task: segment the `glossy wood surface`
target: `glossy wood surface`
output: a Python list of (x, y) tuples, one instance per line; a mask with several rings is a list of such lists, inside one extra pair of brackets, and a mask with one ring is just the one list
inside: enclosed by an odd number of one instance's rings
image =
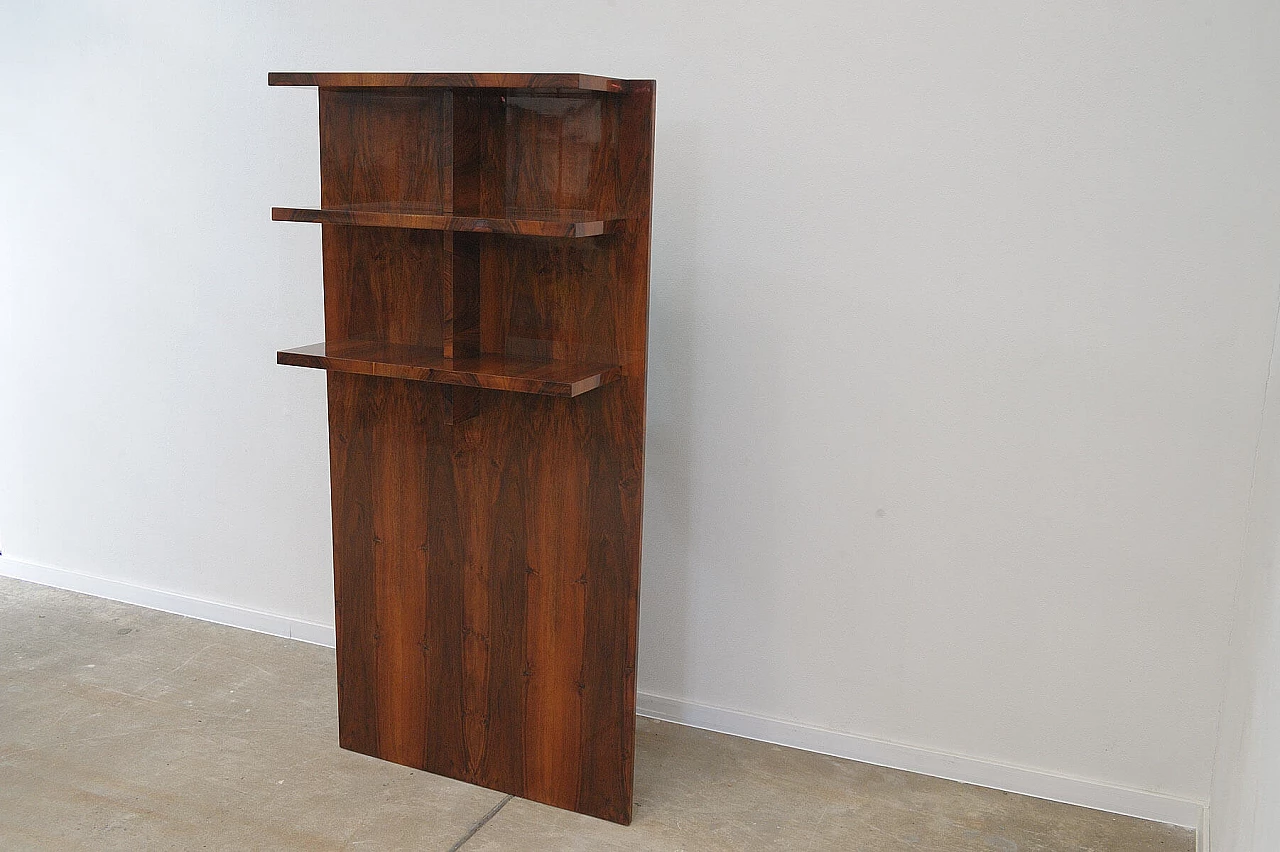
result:
[(529, 361), (491, 353), (453, 359), (444, 357), (441, 350), (375, 341), (353, 340), (332, 344), (322, 343), (277, 352), (278, 364), (325, 369), (348, 373), (553, 396), (574, 397), (621, 377), (621, 370), (618, 366), (577, 364), (563, 361)]
[(300, 86), (346, 88), (493, 88), (575, 90), (597, 92), (623, 92), (650, 81), (631, 81), (593, 75), (556, 73), (547, 74), (503, 73), (460, 74), (454, 73), (360, 73), (338, 72), (271, 72), (268, 76), (268, 86)]
[(489, 228), (421, 229), (345, 219), (323, 220), (326, 344), (279, 353), (282, 362), (327, 368), (337, 616), (340, 742), (346, 748), (622, 823), (631, 820), (636, 648), (643, 479), (653, 105), (653, 83), (633, 80), (616, 94), (527, 78), (532, 90), (514, 91), (510, 77), (473, 76), (453, 90), (439, 80), (389, 93), (386, 75), (360, 75), (372, 89), (357, 89), (350, 78), (320, 83), (321, 210), (384, 206), (416, 215), (493, 221), (509, 210), (554, 211), (540, 222), (611, 221), (613, 230), (582, 240), (562, 231), (529, 236)]
[(272, 220), (382, 227), (571, 238), (591, 237), (614, 232), (619, 224), (617, 220), (597, 218), (583, 211), (567, 211), (564, 215), (553, 211), (504, 211), (504, 215), (495, 217), (461, 216), (420, 208), (416, 209), (402, 205), (373, 204), (327, 208), (272, 207)]

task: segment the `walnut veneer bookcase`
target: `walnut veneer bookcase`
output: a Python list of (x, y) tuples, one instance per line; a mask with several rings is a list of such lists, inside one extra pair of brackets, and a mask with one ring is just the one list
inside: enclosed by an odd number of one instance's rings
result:
[(277, 353), (280, 363), (327, 371), (334, 551), (340, 745), (348, 749), (625, 824), (631, 821), (637, 616), (641, 539), (654, 82), (571, 74), (434, 74), (274, 73), (269, 85), (319, 87), (321, 206), (272, 209), (272, 219), (322, 223), (325, 342)]

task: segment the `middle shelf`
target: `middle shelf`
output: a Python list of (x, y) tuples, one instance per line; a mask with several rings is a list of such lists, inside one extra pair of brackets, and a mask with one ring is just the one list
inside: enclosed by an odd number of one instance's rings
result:
[(574, 397), (621, 377), (622, 371), (620, 366), (520, 359), (498, 354), (483, 354), (449, 359), (444, 357), (440, 349), (363, 340), (327, 342), (277, 352), (277, 364), (325, 369), (340, 372), (563, 397)]
[(290, 207), (272, 207), (272, 219), (278, 221), (313, 222), (346, 225), (507, 234), (548, 237), (581, 238), (613, 233), (621, 222), (620, 218), (604, 217), (591, 211), (569, 210), (509, 210), (496, 217), (461, 215), (437, 208), (385, 203), (364, 203), (316, 208)]

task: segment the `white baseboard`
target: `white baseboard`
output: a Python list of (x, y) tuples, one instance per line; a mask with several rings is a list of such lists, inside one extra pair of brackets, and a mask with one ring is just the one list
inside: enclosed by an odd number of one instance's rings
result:
[(150, 588), (119, 581), (101, 578), (6, 557), (0, 555), (0, 575), (207, 621), (334, 648), (336, 641), (334, 627), (234, 605), (210, 601), (174, 592)]
[(1196, 836), (1196, 852), (1209, 852), (1211, 847), (1210, 830), (1210, 807), (1206, 805), (1202, 810), (1201, 817)]
[[(640, 715), (708, 730), (1000, 790), (1196, 829), (1207, 839), (1207, 813), (1199, 802), (927, 749), (640, 692), (636, 709)], [(0, 575), (226, 625), (330, 647), (335, 645), (334, 627), (114, 580), (105, 579), (0, 556)]]
[(637, 712), (644, 716), (756, 740), (1000, 790), (1195, 829), (1200, 828), (1202, 807), (1200, 803), (1159, 794), (890, 742), (641, 692), (638, 696)]

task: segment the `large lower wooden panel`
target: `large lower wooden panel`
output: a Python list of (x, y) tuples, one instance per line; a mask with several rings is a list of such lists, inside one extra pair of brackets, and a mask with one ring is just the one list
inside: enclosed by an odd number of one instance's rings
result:
[(630, 821), (635, 681), (634, 657), (639, 569), (640, 459), (626, 381), (608, 385), (575, 400), (502, 393), (477, 416), (452, 426), (447, 423), (447, 401), (440, 385), (332, 372), (328, 375), (335, 546), (341, 744), (349, 749), (623, 823)]

